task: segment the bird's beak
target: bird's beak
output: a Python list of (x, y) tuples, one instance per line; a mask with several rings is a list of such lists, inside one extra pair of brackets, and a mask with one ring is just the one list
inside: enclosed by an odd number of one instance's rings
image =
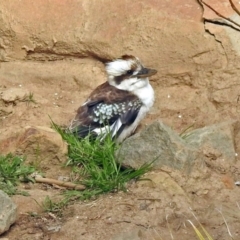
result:
[(143, 78), (144, 77), (148, 77), (156, 74), (157, 72), (157, 70), (153, 69), (146, 68), (142, 68), (139, 73), (135, 76)]

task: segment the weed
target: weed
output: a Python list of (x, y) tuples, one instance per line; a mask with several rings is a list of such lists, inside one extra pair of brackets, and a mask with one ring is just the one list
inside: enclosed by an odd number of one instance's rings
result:
[(194, 125), (195, 124), (193, 124), (189, 126), (180, 133), (179, 135), (182, 139), (186, 139), (187, 137), (191, 135), (191, 130), (193, 129)]
[(24, 195), (28, 193), (22, 192), (17, 190), (16, 186), (20, 181), (23, 182), (32, 181), (32, 179), (28, 176), (36, 170), (32, 166), (27, 166), (23, 164), (25, 159), (21, 157), (17, 156), (13, 156), (12, 154), (9, 154), (5, 156), (0, 156), (0, 189), (1, 189), (5, 192), (10, 195), (17, 194), (22, 194)]
[(144, 174), (151, 169), (152, 163), (146, 164), (136, 170), (129, 168), (124, 169), (120, 163), (116, 161), (115, 152), (121, 146), (117, 145), (108, 135), (102, 142), (100, 139), (92, 140), (89, 136), (80, 140), (72, 134), (66, 132), (53, 122), (52, 123), (53, 127), (62, 137), (68, 144), (68, 158), (67, 165), (72, 167), (74, 173), (78, 178), (80, 183), (86, 186), (86, 190), (82, 191), (71, 190), (64, 192), (67, 199), (77, 198), (85, 200), (103, 193), (111, 192), (121, 190), (126, 190), (126, 183), (132, 179), (139, 179)]
[(59, 213), (57, 214), (61, 213), (62, 210), (65, 205), (66, 205), (64, 201), (59, 201), (59, 202), (51, 200), (49, 196), (48, 195), (40, 205), (46, 213), (47, 212)]
[(25, 101), (28, 106), (31, 102), (32, 103), (36, 104), (37, 103), (35, 99), (34, 100), (34, 95), (31, 91), (29, 94), (25, 95), (25, 96), (22, 100), (24, 103)]
[(43, 202), (39, 203), (36, 199), (33, 198), (33, 199), (40, 208), (43, 209), (44, 212), (50, 212), (58, 215), (59, 217), (62, 216), (62, 212), (64, 208), (68, 203), (68, 200), (64, 199), (59, 201), (54, 201), (48, 196), (46, 196)]

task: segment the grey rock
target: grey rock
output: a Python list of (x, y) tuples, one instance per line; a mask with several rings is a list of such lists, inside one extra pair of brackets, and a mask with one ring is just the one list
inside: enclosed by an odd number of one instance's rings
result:
[(0, 234), (1, 234), (8, 230), (11, 225), (16, 221), (17, 213), (17, 207), (16, 205), (7, 194), (0, 190)]
[(185, 141), (191, 146), (201, 151), (207, 157), (213, 159), (211, 160), (216, 160), (217, 158), (221, 158), (228, 162), (234, 163), (236, 160), (236, 153), (234, 143), (234, 135), (233, 131), (234, 131), (233, 127), (234, 121), (230, 121), (216, 124), (192, 131), (186, 136)]
[(236, 168), (236, 164), (237, 156), (235, 146), (238, 146), (235, 144), (236, 128), (237, 121), (229, 121), (224, 123), (216, 124), (199, 129), (197, 129), (189, 133), (185, 138), (186, 143), (195, 148), (196, 150), (201, 152), (203, 156), (203, 160), (207, 165), (209, 167), (220, 173), (232, 172), (233, 169)]
[(186, 170), (187, 173), (191, 170), (192, 164), (198, 157), (199, 153), (192, 147), (187, 145), (183, 139), (176, 133), (170, 128), (161, 122), (157, 121), (147, 127), (142, 131), (138, 133), (127, 139), (124, 142), (118, 152), (118, 158), (124, 166), (129, 166), (134, 168), (138, 168), (145, 163), (149, 163), (154, 160), (153, 167), (155, 169), (159, 169), (164, 166), (168, 166), (172, 168)]
[(234, 138), (239, 131), (240, 127), (240, 123), (236, 121), (230, 121), (216, 124), (192, 131), (181, 137), (168, 127), (159, 121), (148, 126), (141, 132), (127, 139), (122, 145), (118, 153), (119, 161), (122, 161), (123, 166), (135, 168), (138, 168), (144, 164), (149, 163), (154, 160), (153, 167), (155, 169), (160, 169), (164, 167), (168, 167), (179, 170), (183, 170), (187, 173), (190, 173), (194, 164), (199, 164), (201, 165), (205, 163), (209, 167), (223, 173), (229, 172), (236, 162), (237, 157), (235, 146), (239, 146), (234, 142)]

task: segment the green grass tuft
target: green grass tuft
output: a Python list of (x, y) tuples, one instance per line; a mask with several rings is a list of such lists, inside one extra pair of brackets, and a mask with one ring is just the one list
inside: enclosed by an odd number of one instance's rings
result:
[(185, 139), (191, 135), (191, 131), (193, 130), (194, 124), (193, 124), (189, 126), (180, 133), (179, 136), (183, 139)]
[(23, 182), (32, 181), (32, 179), (28, 176), (36, 170), (31, 166), (28, 166), (24, 165), (24, 158), (18, 156), (14, 156), (11, 154), (9, 154), (5, 156), (0, 156), (0, 189), (10, 195), (19, 194), (26, 195), (27, 193), (22, 191), (18, 191), (16, 187), (19, 182)]
[(35, 103), (37, 103), (35, 99), (34, 98), (34, 94), (31, 92), (25, 96), (22, 101), (22, 102), (26, 102), (27, 106), (28, 105), (31, 103), (37, 104)]
[(45, 212), (50, 212), (58, 214), (58, 216), (61, 216), (63, 208), (66, 204), (64, 201), (54, 201), (48, 196), (46, 196), (44, 200), (40, 205), (37, 201), (38, 200), (33, 199), (43, 210)]
[(82, 191), (71, 190), (66, 192), (65, 195), (68, 198), (78, 198), (84, 200), (104, 193), (122, 190), (126, 190), (126, 183), (133, 179), (139, 179), (140, 177), (151, 169), (152, 163), (146, 164), (136, 170), (130, 168), (124, 169), (120, 163), (116, 161), (115, 152), (120, 146), (113, 141), (110, 136), (107, 136), (103, 142), (100, 139), (92, 140), (90, 136), (80, 140), (75, 136), (62, 130), (59, 126), (52, 122), (53, 127), (62, 137), (68, 144), (68, 158), (67, 165), (71, 166), (78, 182), (86, 186), (86, 190)]

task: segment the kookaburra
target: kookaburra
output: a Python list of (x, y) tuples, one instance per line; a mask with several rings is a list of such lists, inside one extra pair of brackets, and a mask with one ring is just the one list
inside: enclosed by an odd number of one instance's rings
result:
[(152, 106), (154, 102), (154, 91), (149, 82), (149, 77), (157, 73), (157, 71), (153, 69), (145, 68), (142, 64), (139, 58), (129, 55), (125, 55), (120, 58), (107, 63), (106, 64), (107, 81), (96, 88), (82, 105), (78, 108), (76, 116), (70, 123), (69, 130), (75, 134), (80, 138), (84, 137), (90, 134), (104, 139), (108, 133), (114, 139), (118, 142), (121, 142), (133, 133), (141, 121), (145, 116)]

